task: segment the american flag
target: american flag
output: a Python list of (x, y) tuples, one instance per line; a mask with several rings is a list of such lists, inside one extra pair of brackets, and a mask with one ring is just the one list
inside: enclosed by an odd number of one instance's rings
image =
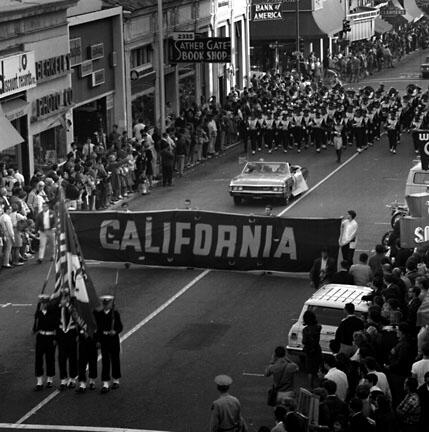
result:
[(70, 295), (71, 311), (75, 320), (81, 329), (85, 331), (88, 335), (92, 336), (96, 328), (93, 312), (98, 306), (98, 298), (92, 281), (86, 270), (86, 267), (79, 243), (71, 220), (65, 205), (65, 201), (62, 191), (56, 213), (56, 242), (55, 265), (56, 274), (55, 277), (55, 291), (61, 291), (63, 295)]

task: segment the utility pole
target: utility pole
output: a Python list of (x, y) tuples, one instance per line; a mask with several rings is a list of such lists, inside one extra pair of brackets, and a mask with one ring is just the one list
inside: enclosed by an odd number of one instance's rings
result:
[(163, 9), (162, 0), (158, 0), (158, 17), (159, 55), (159, 81), (160, 103), (160, 121), (161, 133), (165, 132), (166, 121), (165, 100), (165, 86), (164, 63), (164, 39), (163, 16)]
[(295, 0), (296, 2), (296, 41), (297, 61), (297, 69), (298, 75), (300, 72), (300, 20), (299, 16), (300, 12), (299, 0)]

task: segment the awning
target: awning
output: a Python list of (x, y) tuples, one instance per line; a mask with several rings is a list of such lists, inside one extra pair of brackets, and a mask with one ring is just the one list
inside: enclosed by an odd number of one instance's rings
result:
[(2, 109), (6, 118), (11, 121), (16, 120), (14, 119), (24, 116), (28, 114), (30, 103), (20, 98), (16, 98), (5, 102), (3, 102), (1, 106)]
[(391, 30), (393, 27), (390, 23), (386, 21), (379, 16), (375, 18), (374, 25), (374, 31), (379, 34), (383, 34)]
[(416, 0), (404, 0), (404, 8), (406, 12), (405, 17), (407, 21), (412, 22), (416, 21), (421, 18), (423, 14), (422, 10), (418, 7), (415, 1)]
[[(320, 38), (328, 35), (332, 35), (342, 30), (342, 22), (344, 18), (344, 9), (338, 6), (337, 0), (324, 0), (322, 8), (314, 11), (303, 11), (299, 13), (300, 36), (305, 39)], [(250, 22), (251, 41), (281, 41), (292, 40), (296, 38), (296, 21), (295, 12), (283, 12), (283, 19), (279, 20), (263, 21)]]
[(3, 113), (0, 113), (0, 152), (6, 149), (14, 146), (23, 142), (24, 140), (8, 119), (5, 117)]

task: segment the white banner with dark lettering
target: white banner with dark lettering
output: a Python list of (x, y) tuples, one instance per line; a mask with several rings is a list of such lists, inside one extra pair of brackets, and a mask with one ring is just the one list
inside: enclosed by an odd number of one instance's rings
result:
[(148, 265), (171, 266), (241, 270), (266, 270), (290, 272), (308, 272), (323, 247), (328, 247), (331, 256), (336, 259), (338, 255), (338, 242), (341, 220), (337, 218), (333, 219), (304, 219), (243, 215), (190, 210), (150, 212), (72, 212), (71, 216), (85, 259), (113, 262), (128, 262)]
[(417, 134), (418, 147), (421, 159), (421, 163), (423, 171), (424, 170), (428, 170), (429, 168), (429, 130), (420, 130), (416, 132)]
[(36, 86), (36, 75), (34, 51), (30, 51), (0, 59), (0, 98), (6, 97), (19, 92), (27, 90)]

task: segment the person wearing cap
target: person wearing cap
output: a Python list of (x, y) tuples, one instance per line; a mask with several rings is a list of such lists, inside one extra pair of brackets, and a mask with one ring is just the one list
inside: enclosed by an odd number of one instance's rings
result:
[(357, 109), (353, 119), (352, 127), (353, 129), (353, 134), (355, 138), (357, 152), (359, 153), (365, 148), (367, 140), (366, 137), (366, 122), (363, 116), (363, 112), (361, 109)]
[(342, 251), (343, 259), (347, 261), (352, 265), (353, 263), (353, 258), (356, 246), (358, 226), (356, 219), (356, 212), (353, 210), (349, 210), (346, 217), (342, 220), (339, 241), (340, 246)]
[[(103, 382), (101, 392), (106, 393), (111, 389), (115, 389), (119, 388), (119, 381), (121, 377), (120, 360), (120, 343), (119, 334), (122, 332), (123, 328), (119, 312), (113, 306), (114, 296), (107, 295), (100, 298), (102, 302), (103, 306), (102, 310), (94, 312), (97, 325), (97, 341), (100, 343), (102, 359), (102, 371), (101, 378)], [(114, 380), (111, 386), (111, 378)]]
[(340, 112), (337, 112), (334, 117), (333, 125), (332, 123), (331, 128), (331, 133), (333, 137), (333, 142), (337, 157), (337, 163), (341, 163), (341, 158), (343, 146), (343, 142), (345, 141), (345, 137), (346, 133), (344, 124), (345, 120)]
[(77, 335), (78, 337), (77, 325), (72, 315), (72, 309), (71, 300), (68, 294), (64, 293), (59, 300), (59, 322), (56, 334), (58, 349), (58, 359), (60, 375), (60, 390), (63, 390), (67, 388), (75, 388), (78, 375), (77, 361)]
[(35, 314), (33, 328), (33, 332), (36, 336), (35, 349), (35, 371), (36, 381), (35, 391), (39, 391), (43, 389), (43, 384), (45, 373), (44, 362), (46, 366), (46, 387), (50, 389), (53, 385), (53, 381), (55, 374), (55, 344), (56, 330), (58, 326), (58, 312), (56, 307), (49, 303), (50, 296), (46, 294), (40, 294), (39, 300)]
[(263, 124), (264, 138), (265, 148), (269, 149), (268, 150), (268, 154), (272, 152), (274, 136), (274, 120), (271, 111), (268, 111), (267, 117), (264, 121)]
[(294, 144), (297, 148), (297, 152), (300, 153), (301, 149), (302, 142), (306, 132), (306, 125), (301, 110), (298, 106), (295, 110), (293, 117), (292, 129), (292, 133), (294, 141)]
[(321, 147), (324, 142), (325, 134), (326, 136), (326, 125), (324, 120), (321, 116), (321, 112), (318, 110), (316, 111), (316, 115), (315, 117), (310, 124), (312, 132), (312, 136), (314, 143), (316, 147), (316, 151), (318, 154), (321, 150)]
[(389, 149), (392, 154), (396, 154), (396, 150), (398, 143), (400, 139), (400, 124), (398, 120), (396, 111), (391, 109), (386, 125), (387, 132), (389, 144)]
[(79, 332), (78, 341), (78, 377), (79, 385), (76, 391), (79, 393), (85, 393), (87, 388), (87, 371), (88, 369), (89, 387), (90, 390), (96, 390), (95, 381), (97, 377), (97, 358), (98, 356), (97, 343), (94, 336), (89, 336), (82, 328)]
[(255, 155), (258, 142), (258, 132), (260, 129), (260, 125), (253, 112), (247, 122), (247, 127), (249, 132), (251, 147), (252, 154)]
[(214, 381), (221, 396), (213, 402), (211, 407), (210, 430), (212, 432), (243, 432), (247, 431), (247, 428), (241, 413), (241, 404), (237, 398), (229, 394), (229, 388), (233, 381), (228, 375), (219, 375), (215, 377)]

